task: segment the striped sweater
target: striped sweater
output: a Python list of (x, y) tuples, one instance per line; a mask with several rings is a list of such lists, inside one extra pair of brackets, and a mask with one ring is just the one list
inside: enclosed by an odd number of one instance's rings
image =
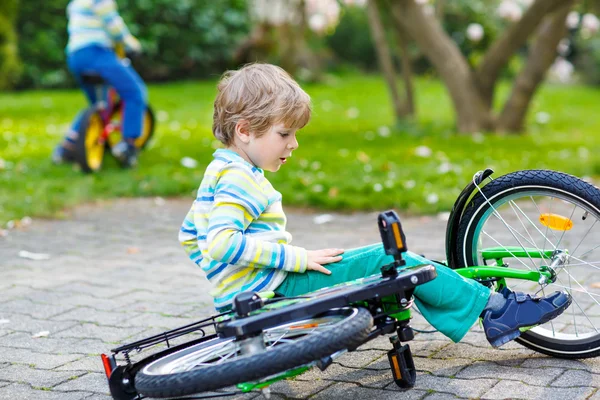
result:
[(117, 11), (117, 6), (114, 0), (71, 0), (67, 8), (69, 41), (66, 49), (67, 53), (71, 53), (79, 49), (92, 45), (96, 45), (108, 48), (113, 48), (115, 43), (129, 43), (138, 41), (131, 34)]
[(217, 311), (231, 306), (234, 296), (241, 291), (251, 290), (258, 291), (275, 290), (284, 280), (288, 272), (305, 272), (307, 267), (307, 253), (305, 249), (289, 245), (292, 236), (285, 230), (286, 218), (282, 208), (282, 197), (265, 177), (263, 171), (247, 162), (235, 152), (220, 148), (213, 155), (214, 159), (206, 170), (195, 200), (180, 229), (179, 239), (189, 257), (202, 268), (213, 287), (211, 291)]

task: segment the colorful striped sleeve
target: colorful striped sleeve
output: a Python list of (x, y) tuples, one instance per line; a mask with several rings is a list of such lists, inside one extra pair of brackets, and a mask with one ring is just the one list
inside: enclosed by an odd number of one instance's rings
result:
[(217, 182), (215, 187), (214, 202), (208, 216), (208, 233), (207, 237), (208, 253), (214, 260), (239, 266), (257, 268), (275, 268), (293, 272), (305, 272), (307, 267), (307, 251), (299, 247), (258, 239), (244, 233), (251, 222), (258, 218), (268, 205), (268, 199), (259, 182), (248, 167), (240, 163), (228, 163), (217, 175)]
[(97, 15), (101, 18), (107, 32), (115, 42), (122, 42), (131, 35), (125, 23), (118, 13), (115, 0), (94, 0), (94, 8)]

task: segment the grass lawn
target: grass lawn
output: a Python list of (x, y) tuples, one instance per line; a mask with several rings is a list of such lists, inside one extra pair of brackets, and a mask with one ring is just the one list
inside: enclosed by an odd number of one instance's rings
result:
[[(452, 107), (444, 88), (438, 81), (421, 79), (416, 83), (418, 122), (395, 128), (386, 88), (381, 77), (352, 75), (333, 79), (328, 84), (305, 85), (314, 102), (313, 120), (299, 135), (300, 148), (277, 174), (266, 174), (284, 197), (284, 204), (341, 210), (394, 208), (409, 213), (432, 213), (450, 209), (459, 192), (477, 171), (490, 166), (497, 175), (525, 168), (551, 168), (581, 176), (594, 177), (600, 175), (600, 167), (597, 155), (600, 145), (600, 91), (590, 87), (545, 85), (537, 94), (529, 113), (527, 134), (522, 136), (458, 135), (454, 133)], [(215, 81), (204, 82), (187, 82), (149, 86), (150, 98), (158, 119), (155, 139), (141, 156), (140, 165), (136, 170), (121, 170), (109, 156), (101, 173), (94, 175), (84, 175), (71, 166), (53, 166), (48, 158), (53, 147), (59, 141), (75, 113), (86, 104), (79, 90), (0, 93), (0, 227), (10, 220), (26, 217), (60, 216), (61, 211), (76, 204), (96, 199), (125, 196), (186, 196), (192, 199), (202, 177), (204, 168), (218, 144), (211, 135), (212, 102), (215, 92)], [(197, 160), (197, 168), (184, 167), (181, 161), (185, 156)], [(500, 95), (505, 95), (508, 87), (504, 87)]]

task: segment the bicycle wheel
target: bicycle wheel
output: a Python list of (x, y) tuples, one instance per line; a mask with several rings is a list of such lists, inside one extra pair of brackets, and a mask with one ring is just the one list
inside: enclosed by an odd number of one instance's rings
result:
[[(523, 333), (516, 341), (529, 348), (542, 353), (563, 358), (585, 358), (600, 355), (600, 258), (600, 193), (599, 189), (573, 176), (558, 172), (543, 170), (528, 170), (513, 173), (497, 178), (483, 187), (466, 207), (458, 229), (457, 253), (460, 267), (496, 264), (484, 249), (499, 248), (510, 251), (510, 257), (502, 260), (512, 268), (537, 271), (542, 266), (554, 265), (556, 280), (549, 284), (513, 279), (506, 279), (507, 286), (512, 289), (535, 294), (549, 294), (556, 290), (566, 290), (574, 298), (570, 308), (553, 320)], [(542, 252), (544, 256), (536, 256), (534, 252)]]
[[(155, 120), (153, 110), (148, 104), (143, 116), (142, 127), (142, 131), (139, 137), (135, 141), (135, 145), (140, 149), (144, 149), (154, 134)], [(118, 102), (115, 106), (110, 116), (110, 120), (114, 126), (121, 127), (122, 123), (122, 110), (123, 112), (122, 102)], [(109, 147), (112, 147), (122, 140), (122, 133), (121, 128), (113, 130), (109, 135), (108, 140)]]
[(96, 172), (101, 168), (104, 156), (105, 148), (105, 143), (102, 137), (104, 126), (101, 115), (93, 108), (89, 108), (82, 116), (77, 138), (74, 145), (75, 149), (74, 158), (81, 168), (83, 172), (87, 173)]
[(231, 338), (216, 338), (167, 355), (150, 363), (142, 368), (135, 377), (135, 387), (139, 393), (152, 397), (162, 397), (179, 396), (217, 389), (239, 383), (251, 381), (306, 364), (350, 347), (359, 345), (368, 335), (372, 326), (372, 315), (364, 308), (343, 308), (331, 310), (316, 317), (284, 324), (265, 329), (260, 336), (243, 340), (238, 340)]

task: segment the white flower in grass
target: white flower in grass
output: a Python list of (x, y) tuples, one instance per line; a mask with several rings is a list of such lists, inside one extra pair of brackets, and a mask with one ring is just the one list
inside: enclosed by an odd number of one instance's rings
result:
[(586, 13), (582, 18), (582, 25), (581, 29), (582, 37), (587, 38), (591, 37), (594, 34), (600, 29), (600, 21), (595, 15), (590, 13)]
[(185, 129), (181, 131), (180, 137), (185, 140), (188, 140), (191, 136), (191, 132), (189, 130)]
[(160, 122), (166, 122), (169, 118), (169, 113), (163, 110), (159, 110), (156, 115), (156, 119)]
[(309, 164), (309, 161), (305, 159), (300, 159), (299, 162), (298, 162), (301, 168), (307, 168)]
[(589, 158), (589, 151), (587, 148), (583, 147), (579, 147), (577, 151), (578, 157), (581, 159), (585, 159)]
[(485, 136), (480, 132), (474, 132), (471, 137), (472, 141), (476, 143), (480, 143), (484, 142), (485, 138)]
[(394, 181), (389, 179), (387, 180), (386, 180), (384, 184), (386, 188), (390, 188), (394, 187)]
[(467, 38), (473, 42), (479, 42), (484, 36), (484, 31), (483, 26), (477, 23), (472, 23), (467, 26), (466, 34)]
[(311, 188), (313, 192), (318, 193), (319, 193), (323, 192), (324, 188), (323, 185), (319, 184), (316, 184)]
[(379, 136), (386, 138), (390, 136), (391, 132), (390, 128), (387, 126), (381, 126), (378, 128), (378, 132)]
[(169, 123), (169, 129), (172, 131), (179, 131), (181, 128), (181, 123), (178, 121), (173, 121)]
[(350, 107), (346, 112), (346, 116), (351, 119), (355, 119), (359, 116), (360, 112), (356, 107)]
[(452, 166), (451, 163), (447, 162), (444, 162), (440, 164), (438, 168), (438, 172), (441, 174), (444, 174), (449, 172), (452, 170)]
[(377, 183), (373, 186), (373, 190), (376, 192), (381, 192), (383, 189), (383, 185), (379, 184), (381, 183)]
[(566, 38), (564, 38), (560, 40), (557, 46), (557, 51), (559, 55), (563, 56), (567, 55), (568, 52), (570, 47), (570, 40)]
[(369, 173), (369, 171), (370, 173), (373, 169), (372, 165), (369, 164), (365, 164), (363, 168), (365, 172)]
[(366, 131), (364, 135), (365, 139), (371, 141), (375, 139), (375, 135), (374, 132), (370, 131)]
[(419, 156), (420, 157), (427, 158), (431, 156), (432, 155), (432, 151), (429, 147), (422, 145), (423, 146), (418, 146), (415, 150), (415, 155)]
[(426, 196), (426, 202), (429, 204), (434, 204), (438, 203), (439, 199), (439, 196), (435, 193), (431, 193)]
[(562, 57), (557, 57), (556, 59), (550, 68), (550, 73), (554, 78), (563, 83), (567, 83), (571, 81), (574, 70), (574, 66), (568, 61)]
[(569, 29), (576, 29), (579, 24), (580, 17), (579, 13), (575, 11), (571, 11), (567, 16), (565, 22), (566, 27)]
[(415, 187), (416, 186), (416, 182), (413, 180), (409, 180), (405, 182), (404, 182), (403, 186), (407, 189), (411, 189)]
[(536, 112), (535, 118), (537, 123), (542, 124), (547, 124), (550, 120), (551, 117), (549, 116), (551, 115), (546, 112), (541, 111), (537, 113)]
[(521, 19), (522, 14), (522, 10), (520, 6), (516, 2), (509, 0), (503, 0), (500, 4), (497, 10), (497, 14), (503, 19), (508, 21), (515, 22)]
[(196, 168), (198, 165), (198, 161), (190, 157), (183, 157), (182, 159), (181, 157), (180, 163), (183, 167), (187, 168), (192, 169)]
[(321, 167), (321, 163), (319, 161), (315, 161), (311, 163), (311, 169), (317, 171), (315, 170), (319, 170)]

